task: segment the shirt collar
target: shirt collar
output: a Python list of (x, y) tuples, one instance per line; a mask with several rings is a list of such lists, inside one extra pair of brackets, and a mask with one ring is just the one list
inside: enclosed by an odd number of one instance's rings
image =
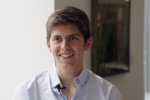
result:
[[(88, 72), (85, 65), (83, 63), (83, 69), (80, 74), (79, 76), (74, 79), (75, 85), (78, 86), (80, 84), (82, 87), (84, 85), (88, 76)], [(61, 87), (62, 86), (61, 82), (59, 78), (56, 70), (55, 64), (55, 62), (52, 66), (50, 74), (52, 86), (52, 88), (55, 88), (59, 83)]]
[(50, 74), (52, 86), (50, 87), (54, 87), (52, 88), (56, 87), (56, 85), (60, 84), (61, 86), (61, 82), (59, 78), (56, 70), (55, 64), (55, 62), (52, 66)]
[(84, 85), (88, 76), (88, 72), (85, 65), (83, 63), (83, 69), (79, 76), (74, 79), (75, 84), (77, 87), (79, 83), (82, 87)]

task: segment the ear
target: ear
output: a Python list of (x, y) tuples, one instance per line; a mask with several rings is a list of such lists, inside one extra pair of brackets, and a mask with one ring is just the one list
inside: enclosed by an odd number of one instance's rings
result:
[(93, 38), (91, 36), (86, 42), (84, 50), (87, 51), (89, 50), (92, 45), (93, 41)]
[(51, 52), (50, 44), (48, 40), (47, 39), (46, 43), (49, 51)]

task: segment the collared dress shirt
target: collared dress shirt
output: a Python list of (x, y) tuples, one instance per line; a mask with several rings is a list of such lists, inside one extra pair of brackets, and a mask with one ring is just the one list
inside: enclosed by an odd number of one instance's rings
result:
[[(60, 93), (56, 87), (59, 83), (60, 86), (62, 86), (61, 82), (56, 71), (56, 68), (54, 63), (52, 67), (50, 70), (49, 70), (34, 76), (27, 80), (21, 83), (17, 88), (15, 92), (14, 99), (15, 100), (67, 100), (66, 96), (61, 93), (61, 90)], [(74, 82), (77, 87), (75, 91), (74, 95), (71, 100), (122, 100), (121, 94), (120, 93), (116, 87), (110, 83), (99, 76), (96, 75), (91, 71), (87, 69), (86, 70), (85, 64), (83, 68), (83, 69), (79, 76), (74, 79)]]

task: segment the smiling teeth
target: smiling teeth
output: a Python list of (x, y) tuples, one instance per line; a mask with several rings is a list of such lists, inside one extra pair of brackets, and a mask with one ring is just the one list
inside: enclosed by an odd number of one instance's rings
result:
[(68, 57), (73, 55), (71, 54), (69, 55), (60, 55), (63, 57)]

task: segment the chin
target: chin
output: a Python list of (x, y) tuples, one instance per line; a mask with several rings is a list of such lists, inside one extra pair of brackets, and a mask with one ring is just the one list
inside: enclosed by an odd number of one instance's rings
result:
[(74, 68), (75, 64), (65, 63), (61, 64), (60, 63), (60, 67), (65, 68), (63, 69), (70, 68)]

